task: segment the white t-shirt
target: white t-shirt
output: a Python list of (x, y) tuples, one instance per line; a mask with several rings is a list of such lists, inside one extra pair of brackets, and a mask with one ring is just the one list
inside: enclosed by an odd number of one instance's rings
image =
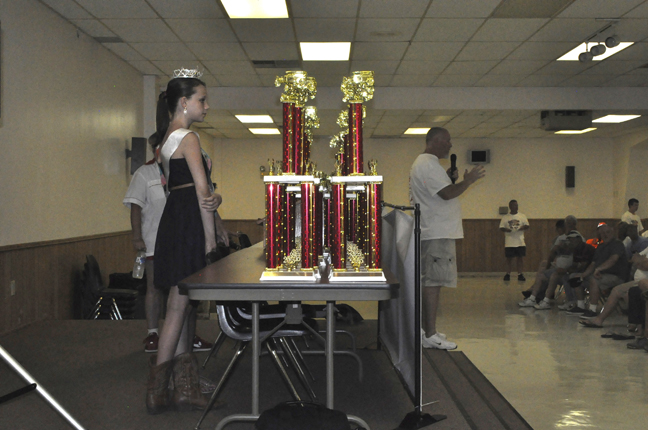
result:
[[(634, 275), (634, 279), (635, 281), (639, 281), (648, 278), (648, 271), (641, 270), (637, 269)], [(645, 249), (638, 254), (647, 257), (648, 255), (648, 248)]]
[(410, 200), (412, 204), (419, 203), (421, 211), (421, 240), (442, 239), (458, 239), (463, 238), (462, 218), (460, 201), (457, 197), (446, 201), (438, 195), (439, 191), (452, 184), (452, 182), (447, 173), (440, 164), (438, 158), (434, 155), (425, 153), (418, 156), (411, 167), (410, 176)]
[(643, 226), (641, 220), (641, 219), (638, 214), (633, 214), (629, 211), (627, 211), (621, 216), (621, 221), (625, 222), (631, 225), (636, 225), (637, 227), (637, 231), (640, 232), (643, 230)]
[(505, 247), (520, 247), (525, 246), (524, 231), (520, 231), (519, 229), (524, 226), (528, 226), (529, 222), (524, 214), (518, 212), (514, 215), (508, 214), (503, 217), (500, 223), (500, 228), (507, 228), (513, 231), (509, 232), (505, 232)]
[(146, 246), (146, 255), (150, 256), (154, 255), (157, 232), (162, 214), (166, 203), (166, 198), (164, 189), (161, 180), (161, 173), (157, 163), (142, 165), (134, 174), (124, 199), (123, 204), (130, 209), (131, 204), (136, 204), (142, 208), (141, 219), (142, 217), (142, 234), (144, 242)]

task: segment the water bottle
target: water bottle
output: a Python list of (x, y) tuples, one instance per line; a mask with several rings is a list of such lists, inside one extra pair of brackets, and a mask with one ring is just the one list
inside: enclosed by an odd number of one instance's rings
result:
[(132, 274), (133, 278), (142, 279), (144, 274), (145, 268), (146, 255), (145, 251), (138, 251), (136, 256)]

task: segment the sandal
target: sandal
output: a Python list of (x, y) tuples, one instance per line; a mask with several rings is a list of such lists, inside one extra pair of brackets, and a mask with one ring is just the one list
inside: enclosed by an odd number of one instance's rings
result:
[(630, 340), (635, 338), (635, 336), (630, 335), (618, 334), (614, 334), (612, 338), (614, 340)]
[(601, 335), (601, 338), (613, 338), (613, 337), (615, 333), (611, 332), (607, 332), (607, 333)]
[(602, 325), (598, 325), (594, 323), (589, 320), (579, 320), (579, 324), (585, 327), (590, 328), (600, 328), (604, 327)]

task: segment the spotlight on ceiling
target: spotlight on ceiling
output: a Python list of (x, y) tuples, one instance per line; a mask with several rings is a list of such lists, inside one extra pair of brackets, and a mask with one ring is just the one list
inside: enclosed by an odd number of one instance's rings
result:
[(591, 52), (584, 52), (580, 54), (579, 53), (578, 60), (583, 63), (584, 63), (592, 61), (592, 60), (594, 56)]
[(611, 36), (605, 39), (605, 45), (609, 48), (613, 48), (619, 45), (620, 42), (613, 36)]
[(598, 56), (604, 54), (606, 51), (606, 46), (602, 44), (597, 44), (590, 49), (591, 54), (594, 56)]

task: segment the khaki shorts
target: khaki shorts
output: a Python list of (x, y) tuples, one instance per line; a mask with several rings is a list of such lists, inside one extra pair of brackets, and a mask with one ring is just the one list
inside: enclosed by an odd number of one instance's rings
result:
[(599, 279), (593, 278), (597, 283), (599, 289), (605, 291), (610, 290), (615, 287), (619, 285), (624, 283), (624, 280), (615, 275), (611, 274), (602, 274), (602, 277)]
[(457, 273), (456, 254), (455, 239), (434, 239), (430, 240), (421, 240), (421, 287), (441, 286), (453, 288), (457, 287)]

